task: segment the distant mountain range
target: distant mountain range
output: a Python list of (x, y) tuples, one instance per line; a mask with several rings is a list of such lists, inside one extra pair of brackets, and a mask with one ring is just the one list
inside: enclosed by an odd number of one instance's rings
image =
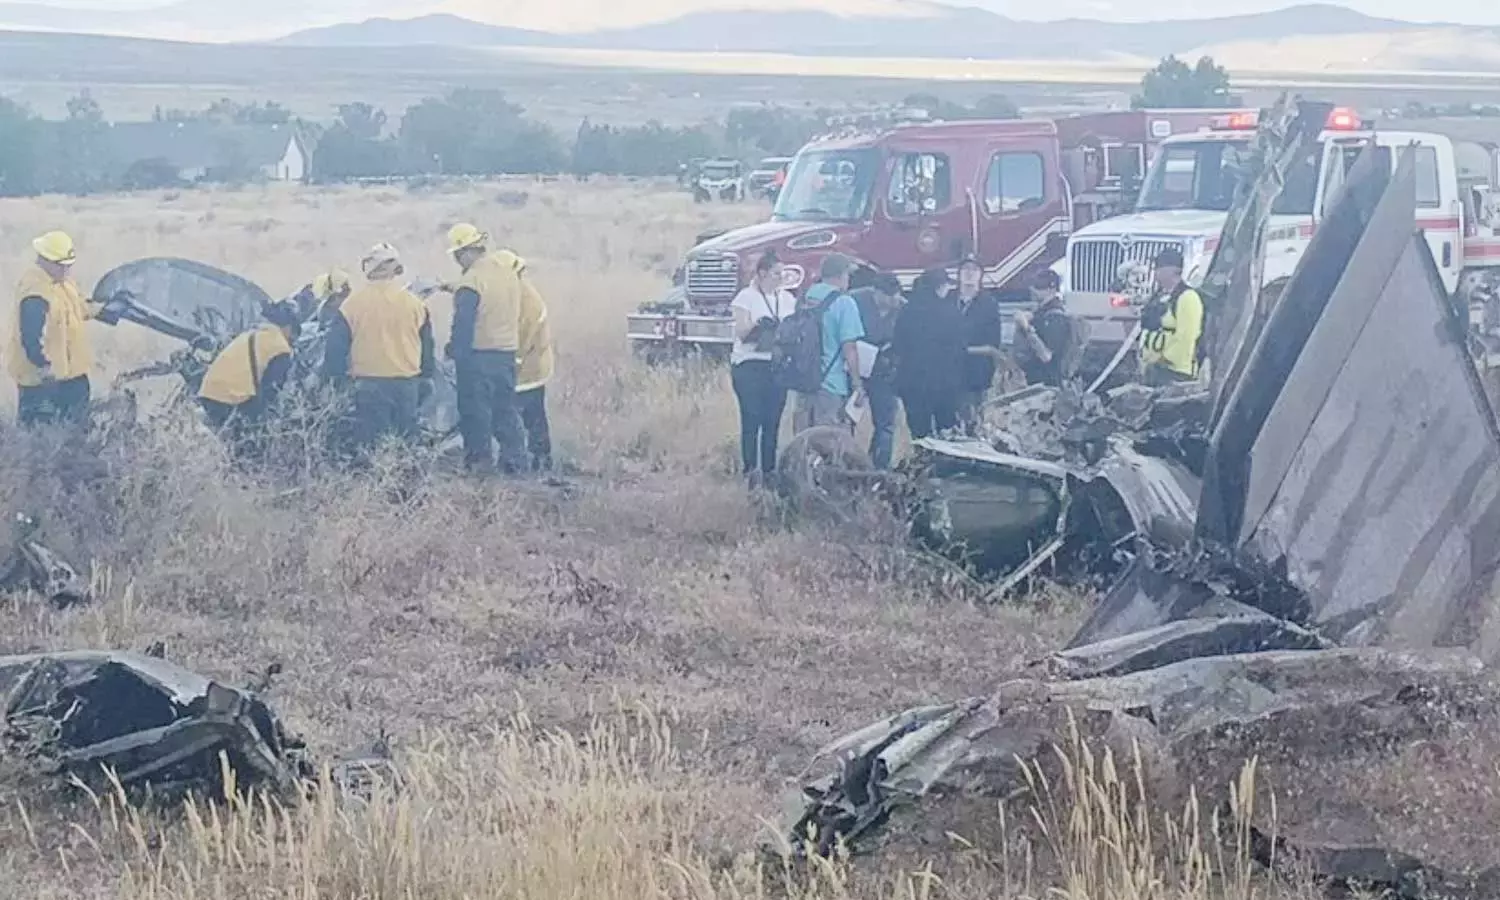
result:
[(1045, 22), (1022, 21), (977, 8), (927, 5), (920, 15), (847, 17), (823, 10), (697, 12), (646, 25), (566, 34), (486, 24), (450, 14), (405, 19), (382, 18), (301, 31), (277, 42), (297, 46), (391, 46), (548, 47), (568, 49), (697, 52), (780, 53), (797, 55), (1113, 61), (1157, 59), (1168, 54), (1215, 53), (1236, 66), (1287, 67), (1292, 56), (1311, 69), (1333, 67), (1494, 71), (1500, 67), (1500, 29), (1438, 24), (1422, 24), (1372, 17), (1332, 4), (1308, 4), (1260, 14), (1146, 23), (1117, 23), (1080, 19)]
[(1309, 4), (1263, 14), (1137, 24), (1074, 19), (1051, 22), (1020, 21), (973, 7), (926, 7), (924, 16), (842, 16), (822, 10), (692, 12), (666, 21), (627, 28), (565, 34), (486, 24), (451, 15), (433, 15), (407, 19), (379, 18), (298, 32), (280, 42), (305, 46), (544, 46), (566, 48), (668, 51), (771, 52), (826, 55), (1016, 58), (1094, 58), (1125, 55), (1155, 57), (1231, 42), (1277, 40), (1305, 36), (1400, 33), (1435, 27), (1372, 17), (1335, 5)]
[[(42, 31), (138, 34), (182, 38), (184, 34), (233, 33), (237, 42), (265, 42), (284, 47), (382, 47), (546, 48), (603, 51), (766, 53), (837, 57), (905, 57), (1138, 63), (1166, 55), (1210, 53), (1234, 69), (1500, 71), (1500, 28), (1414, 23), (1369, 16), (1338, 5), (1316, 2), (1259, 14), (1141, 23), (1117, 23), (1077, 18), (1047, 22), (1023, 21), (976, 7), (917, 0), (631, 0), (375, 0), (183, 0), (147, 10), (77, 12), (13, 0), (0, 0), (0, 26)], [(303, 29), (282, 37), (267, 31), (276, 23), (347, 19), (355, 10), (382, 12), (379, 17)], [(581, 30), (579, 17), (602, 23), (627, 21), (635, 24)], [(426, 15), (405, 15), (415, 8), (440, 10)], [(753, 2), (756, 10), (735, 9)]]

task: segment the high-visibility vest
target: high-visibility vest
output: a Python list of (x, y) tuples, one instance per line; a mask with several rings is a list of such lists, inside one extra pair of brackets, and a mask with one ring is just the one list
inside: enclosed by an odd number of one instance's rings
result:
[(222, 350), (209, 366), (198, 392), (198, 397), (232, 406), (238, 406), (259, 396), (261, 382), (270, 363), (275, 359), (292, 354), (292, 348), (280, 328), (268, 325), (239, 334)]
[(1162, 314), (1159, 329), (1143, 330), (1141, 336), (1141, 363), (1143, 368), (1158, 364), (1186, 377), (1197, 377), (1197, 347), (1203, 331), (1204, 309), (1202, 300), (1196, 289), (1180, 284)]
[(473, 349), (480, 351), (488, 350), (517, 351), (520, 345), (519, 324), (522, 291), (520, 277), (513, 267), (507, 264), (500, 254), (492, 252), (475, 261), (464, 274), (458, 287), (473, 290), (478, 296), (479, 300), (473, 338)]
[(22, 387), (33, 387), (42, 384), (41, 374), (25, 354), (21, 338), (20, 311), (22, 301), (33, 296), (46, 302), (47, 310), (42, 339), (42, 351), (48, 362), (53, 377), (58, 380), (67, 380), (89, 374), (93, 363), (93, 355), (85, 323), (97, 315), (97, 310), (86, 302), (73, 279), (55, 280), (38, 266), (34, 265), (23, 274), (17, 287), (12, 310), (11, 334), (8, 342), (7, 361), (9, 373)]
[(338, 311), (348, 324), (352, 336), (349, 375), (353, 377), (392, 378), (418, 377), (421, 373), (421, 329), (430, 321), (427, 306), (399, 282), (392, 280), (371, 281), (354, 291), (340, 306)]

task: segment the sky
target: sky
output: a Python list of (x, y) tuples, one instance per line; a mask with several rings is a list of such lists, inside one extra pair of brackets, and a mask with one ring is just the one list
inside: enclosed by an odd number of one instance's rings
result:
[[(1135, 21), (1202, 17), (1267, 11), (1287, 6), (1292, 0), (1115, 0), (1051, 0), (1043, 5), (1031, 0), (938, 0), (949, 4), (982, 6), (1019, 19), (1048, 19), (1080, 17), (1119, 21)], [(1419, 3), (1408, 0), (1345, 0), (1344, 5), (1374, 16), (1415, 21), (1438, 21), (1490, 25), (1500, 24), (1500, 3), (1495, 0), (1425, 0)], [(126, 10), (164, 5), (171, 0), (33, 0), (39, 5), (60, 8), (84, 8)], [(357, 0), (308, 0), (307, 7), (328, 7), (356, 18), (361, 8), (390, 7), (390, 2), (361, 3)], [(409, 4), (417, 13), (424, 4), (421, 0), (410, 0)], [(746, 8), (755, 8), (755, 0), (746, 0)], [(569, 0), (551, 0), (565, 6)], [(817, 0), (810, 0), (809, 5), (818, 6)]]

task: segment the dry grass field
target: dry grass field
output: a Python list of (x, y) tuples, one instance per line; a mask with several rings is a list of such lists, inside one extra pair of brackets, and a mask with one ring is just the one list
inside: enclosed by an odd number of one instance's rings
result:
[[(877, 859), (793, 875), (755, 867), (752, 852), (790, 779), (826, 740), (910, 705), (980, 694), (1065, 638), (1083, 610), (1065, 597), (990, 609), (945, 589), (896, 545), (866, 534), (786, 527), (747, 497), (734, 473), (735, 416), (726, 373), (652, 371), (631, 360), (621, 338), (623, 313), (662, 287), (678, 255), (700, 229), (758, 217), (756, 208), (700, 207), (660, 188), (604, 181), (464, 185), (450, 189), (261, 189), (0, 202), (0, 282), (12, 283), (34, 232), (63, 226), (77, 237), (85, 284), (119, 262), (147, 255), (185, 255), (243, 273), (280, 295), (334, 263), (351, 267), (372, 242), (394, 241), (416, 274), (446, 274), (441, 233), (454, 221), (473, 218), (528, 258), (552, 309), (560, 372), (549, 393), (560, 454), (580, 469), (572, 490), (434, 476), (407, 502), (393, 504), (377, 479), (334, 478), (290, 494), (230, 474), (212, 437), (188, 421), (167, 421), (141, 443), (107, 450), (108, 479), (77, 482), (32, 440), (0, 431), (0, 512), (41, 511), (53, 546), (91, 569), (99, 600), (86, 609), (57, 613), (23, 597), (0, 605), (0, 654), (86, 646), (141, 649), (161, 639), (170, 659), (236, 685), (280, 663), (270, 700), (323, 757), (357, 753), (386, 736), (410, 779), (400, 794), (350, 806), (325, 793), (293, 811), (242, 803), (138, 814), (114, 803), (36, 793), (0, 767), (0, 895), (19, 898), (489, 900), (931, 897), (1177, 898), (1274, 896), (1239, 860), (1144, 816), (1133, 779), (1111, 780), (1104, 761), (1073, 749), (1072, 780), (1003, 808), (987, 802), (944, 834)], [(1439, 828), (1459, 859), (1500, 831), (1500, 776), (1484, 743), (1470, 743), (1445, 758), (1437, 776), (1420, 750), (1362, 767), (1373, 797)], [(93, 325), (103, 382), (165, 346), (138, 333)], [(1048, 837), (1029, 842), (1020, 836), (1035, 807)]]

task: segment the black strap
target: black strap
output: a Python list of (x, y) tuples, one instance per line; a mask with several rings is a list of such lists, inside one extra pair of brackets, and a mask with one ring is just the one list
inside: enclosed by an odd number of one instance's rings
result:
[(248, 349), (249, 360), (252, 385), (255, 397), (259, 397), (260, 393), (260, 373), (258, 370), (258, 362), (256, 348), (256, 338), (258, 335), (258, 331), (252, 331), (249, 338)]

